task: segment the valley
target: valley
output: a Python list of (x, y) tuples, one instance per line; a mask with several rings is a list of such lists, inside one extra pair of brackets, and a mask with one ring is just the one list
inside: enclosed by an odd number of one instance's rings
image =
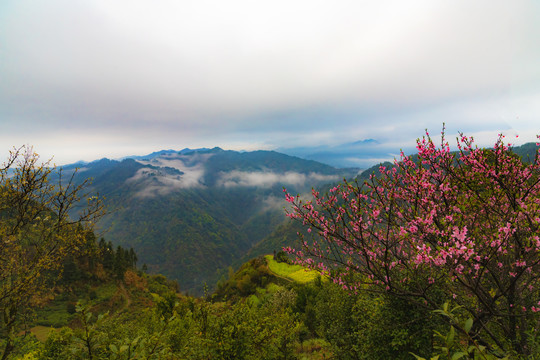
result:
[(280, 227), (285, 225), (283, 188), (296, 193), (308, 193), (313, 186), (317, 187), (336, 182), (346, 177), (354, 177), (360, 169), (339, 169), (316, 162), (269, 151), (239, 152), (216, 148), (193, 150), (185, 149), (180, 151), (166, 150), (144, 156), (136, 156), (120, 160), (103, 159), (86, 164), (76, 164), (63, 167), (64, 176), (68, 176), (77, 170), (75, 179), (79, 182), (92, 177), (92, 185), (88, 190), (104, 198), (107, 209), (107, 213), (98, 225), (99, 234), (117, 245), (134, 248), (139, 256), (139, 264), (145, 264), (152, 273), (161, 273), (179, 282), (182, 291), (201, 296), (205, 284), (212, 289), (220, 278), (226, 275), (228, 267), (235, 268), (250, 258), (280, 250), (284, 243), (268, 240)]

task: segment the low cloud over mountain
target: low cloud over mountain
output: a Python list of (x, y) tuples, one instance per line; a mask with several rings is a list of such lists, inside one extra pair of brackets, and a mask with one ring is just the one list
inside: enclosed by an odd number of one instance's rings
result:
[[(135, 195), (142, 197), (162, 196), (176, 190), (212, 187), (250, 187), (265, 188), (289, 186), (302, 187), (310, 187), (314, 184), (326, 183), (339, 180), (343, 171), (313, 162), (306, 162), (299, 159), (272, 152), (257, 152), (245, 153), (223, 150), (217, 148), (190, 151), (174, 152), (160, 152), (143, 157), (132, 157), (141, 167), (133, 175), (126, 180), (126, 184), (137, 186), (138, 190)], [(317, 164), (318, 171), (307, 168), (305, 164), (298, 166), (302, 162), (312, 164)], [(277, 161), (272, 157), (280, 158), (281, 162)], [(285, 165), (289, 162), (290, 166)]]
[[(109, 211), (99, 225), (105, 231), (107, 239), (118, 245), (133, 247), (140, 256), (140, 264), (146, 263), (150, 270), (163, 273), (179, 281), (181, 288), (199, 293), (204, 283), (213, 284), (219, 277), (218, 269), (225, 269), (241, 259), (258, 243), (262, 241), (286, 219), (283, 209), (286, 205), (282, 190), (283, 186), (295, 193), (306, 193), (314, 186), (321, 186), (356, 174), (356, 170), (339, 169), (313, 161), (298, 158), (271, 151), (237, 152), (215, 148), (193, 150), (185, 149), (181, 151), (167, 150), (143, 156), (134, 156), (119, 161), (104, 159), (85, 164), (77, 176), (78, 182), (88, 177), (93, 177), (92, 190), (104, 196)], [(64, 167), (66, 173), (77, 166)]]
[(240, 186), (251, 187), (271, 187), (275, 185), (288, 185), (305, 186), (310, 183), (329, 182), (339, 180), (338, 175), (326, 175), (314, 173), (305, 174), (301, 173), (293, 172), (278, 173), (269, 171), (250, 172), (238, 171), (234, 170), (226, 173), (222, 173), (218, 182), (221, 186), (228, 187)]

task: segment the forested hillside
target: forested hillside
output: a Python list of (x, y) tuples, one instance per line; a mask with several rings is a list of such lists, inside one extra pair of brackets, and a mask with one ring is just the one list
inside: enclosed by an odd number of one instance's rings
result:
[[(253, 246), (260, 243), (286, 220), (283, 210), (285, 204), (282, 191), (284, 186), (299, 193), (309, 192), (312, 187), (334, 182), (357, 173), (357, 169), (337, 169), (319, 163), (268, 151), (243, 152), (227, 151), (216, 148), (198, 150), (164, 151), (117, 161), (104, 159), (87, 164), (78, 164), (64, 167), (63, 171), (68, 175), (77, 167), (76, 181), (92, 178), (91, 190), (104, 196), (108, 214), (98, 223), (103, 235), (117, 245), (134, 248), (140, 256), (139, 262), (146, 265), (151, 272), (160, 272), (179, 282), (181, 289), (201, 295), (205, 282), (212, 288), (230, 266), (239, 266)], [(264, 251), (281, 249), (263, 246)], [(251, 255), (260, 255), (260, 251), (254, 251)]]
[(173, 283), (160, 275), (149, 275), (129, 265), (122, 271), (106, 268), (106, 255), (109, 251), (107, 241), (93, 242), (97, 251), (91, 259), (95, 270), (90, 271), (88, 263), (80, 260), (69, 260), (64, 264), (70, 270), (48, 299), (33, 310), (33, 316), (26, 318), (26, 335), (17, 337), (11, 358), (59, 360), (106, 358), (119, 359), (300, 359), (357, 358), (369, 354), (369, 359), (410, 359), (409, 350), (422, 355), (431, 352), (431, 329), (435, 327), (431, 314), (418, 308), (410, 308), (407, 303), (367, 294), (359, 295), (348, 295), (338, 286), (314, 273), (309, 273), (300, 267), (288, 264), (286, 255), (258, 257), (242, 265), (237, 272), (231, 272), (228, 279), (220, 282), (216, 293), (206, 293), (204, 297), (196, 298), (179, 294)]

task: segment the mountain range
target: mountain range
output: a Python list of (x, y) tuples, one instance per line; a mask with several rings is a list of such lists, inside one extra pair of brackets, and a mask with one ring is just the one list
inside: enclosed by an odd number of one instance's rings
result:
[[(335, 167), (344, 168), (348, 167), (367, 168), (373, 165), (373, 164), (391, 160), (400, 156), (392, 145), (384, 144), (374, 139), (367, 139), (335, 145), (321, 145), (300, 147), (280, 148), (276, 151), (293, 156), (297, 156), (305, 159), (318, 161)], [(403, 149), (406, 151), (413, 151), (414, 147), (409, 149)]]
[(98, 225), (104, 239), (124, 247), (133, 247), (139, 256), (139, 264), (146, 264), (150, 271), (162, 273), (178, 282), (183, 290), (196, 294), (201, 293), (205, 283), (212, 288), (229, 267), (239, 265), (247, 255), (256, 256), (274, 250), (260, 244), (285, 221), (283, 187), (293, 193), (305, 193), (316, 187), (335, 182), (358, 174), (358, 169), (339, 169), (311, 160), (306, 160), (272, 151), (235, 152), (215, 148), (205, 149), (164, 150), (143, 156), (134, 156), (118, 160), (103, 159), (88, 163), (79, 163), (63, 167), (64, 177), (77, 170), (75, 178), (78, 183), (87, 178), (93, 179), (90, 190), (104, 197), (108, 212)]
[[(357, 168), (337, 168), (314, 161), (271, 151), (242, 152), (205, 148), (201, 149), (164, 150), (143, 156), (133, 156), (119, 160), (102, 159), (89, 163), (79, 163), (63, 167), (64, 176), (76, 171), (74, 180), (81, 182), (87, 178), (93, 179), (90, 191), (97, 193), (105, 199), (107, 213), (97, 226), (107, 241), (126, 248), (133, 247), (139, 256), (139, 264), (145, 264), (151, 272), (162, 273), (178, 282), (183, 290), (199, 295), (206, 284), (211, 288), (234, 267), (256, 256), (270, 253), (292, 244), (297, 238), (296, 233), (303, 230), (297, 222), (286, 222), (283, 188), (294, 194), (306, 194), (314, 187), (322, 190), (343, 179), (358, 177), (360, 181), (368, 179), (370, 174), (378, 174), (378, 164), (360, 173)], [(515, 154), (533, 160), (537, 147), (533, 143), (514, 148)]]

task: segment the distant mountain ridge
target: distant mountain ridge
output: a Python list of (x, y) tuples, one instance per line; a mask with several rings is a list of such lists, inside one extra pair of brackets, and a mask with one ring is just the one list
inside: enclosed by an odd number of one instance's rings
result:
[(122, 160), (101, 159), (88, 163), (63, 166), (63, 171), (66, 175), (78, 168), (76, 180), (81, 181), (86, 178), (93, 178), (91, 190), (103, 195), (109, 212), (99, 224), (106, 239), (117, 245), (133, 247), (139, 255), (139, 264), (146, 263), (150, 270), (163, 273), (169, 277), (178, 280), (182, 289), (200, 294), (205, 282), (212, 287), (229, 266), (239, 263), (255, 244), (259, 243), (285, 221), (284, 210), (283, 187), (294, 193), (305, 193), (314, 187), (357, 175), (358, 169), (339, 169), (310, 160), (306, 160), (272, 151), (237, 152), (218, 148), (202, 149), (164, 150), (141, 156), (131, 156)]
[[(291, 147), (281, 147), (274, 150), (275, 152), (307, 160), (311, 160), (337, 168), (352, 168), (361, 169), (370, 167), (375, 163), (388, 161), (394, 158), (396, 154), (391, 152), (389, 148), (377, 140), (373, 139), (365, 139), (331, 146), (329, 145), (318, 145)], [(139, 160), (151, 159), (165, 155), (178, 154), (188, 154), (194, 152), (203, 152), (217, 149), (222, 150), (219, 147), (215, 148), (185, 148), (181, 150), (170, 149), (157, 151), (146, 155), (135, 155), (125, 156), (116, 160), (120, 161), (127, 159)], [(85, 161), (79, 161), (75, 165), (82, 166), (89, 163)], [(234, 151), (238, 153), (251, 153), (248, 151)]]
[(346, 168), (348, 167), (367, 168), (378, 162), (382, 162), (391, 160), (396, 156), (394, 148), (391, 148), (375, 139), (366, 139), (335, 145), (322, 145), (306, 146), (286, 148), (279, 148), (277, 151), (294, 156), (298, 156), (305, 159), (313, 160), (336, 167)]
[(153, 159), (153, 158), (165, 155), (174, 154), (184, 154), (194, 152), (199, 152), (212, 150), (209, 148), (199, 148), (195, 149), (185, 148), (181, 150), (176, 150), (170, 149), (166, 150), (162, 150), (151, 153), (150, 154), (141, 156), (139, 155), (126, 156), (120, 159), (120, 160), (129, 159), (139, 160), (148, 159)]

